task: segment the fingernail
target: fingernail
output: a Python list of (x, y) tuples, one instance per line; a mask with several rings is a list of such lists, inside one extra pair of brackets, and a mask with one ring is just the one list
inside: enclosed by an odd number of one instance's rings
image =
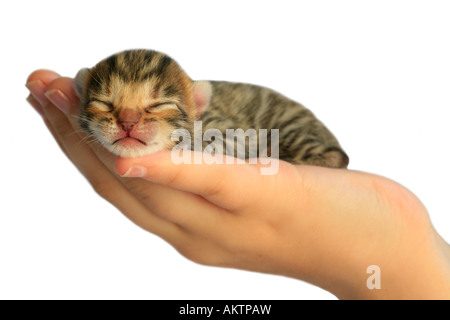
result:
[(123, 174), (122, 177), (143, 177), (145, 176), (147, 172), (147, 168), (146, 168), (142, 166), (133, 166), (129, 168), (128, 171)]
[(33, 108), (43, 117), (45, 116), (44, 113), (43, 109), (40, 103), (30, 94), (26, 99)]
[(44, 83), (40, 80), (35, 80), (29, 82), (25, 85), (28, 89), (33, 97), (41, 104), (41, 106), (48, 102), (45, 96), (45, 88)]
[(46, 92), (45, 91), (45, 96), (57, 107), (63, 112), (66, 113), (70, 110), (71, 106), (71, 104), (68, 98), (67, 97), (61, 90), (57, 89), (53, 89)]

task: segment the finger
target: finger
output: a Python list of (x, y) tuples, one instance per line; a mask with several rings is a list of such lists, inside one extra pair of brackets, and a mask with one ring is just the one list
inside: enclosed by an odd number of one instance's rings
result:
[[(34, 93), (41, 100), (42, 104), (32, 95), (29, 101), (32, 105), (36, 105), (45, 117), (45, 122), (48, 128), (61, 148), (87, 179), (98, 193), (107, 200), (115, 205), (122, 213), (139, 226), (161, 237), (170, 243), (181, 243), (185, 242), (186, 233), (183, 229), (151, 212), (120, 183), (116, 176), (111, 173), (97, 157), (95, 153), (84, 143), (78, 134), (74, 134), (74, 129), (76, 122), (66, 115), (76, 113), (78, 108), (78, 98), (72, 88), (72, 80), (68, 78), (59, 78), (59, 74), (46, 70), (38, 70), (30, 75), (27, 82)], [(48, 100), (48, 95), (54, 99), (51, 90), (60, 89), (70, 102), (70, 109), (64, 109), (64, 101), (58, 100), (58, 108)]]
[(99, 194), (110, 202), (128, 218), (134, 223), (149, 232), (156, 235), (173, 245), (184, 242), (187, 237), (189, 237), (189, 232), (182, 227), (154, 213), (143, 203), (138, 199), (126, 188), (116, 180), (108, 181), (104, 180), (105, 184), (102, 188), (93, 186)]
[(158, 184), (141, 179), (124, 179), (128, 189), (143, 203), (154, 213), (194, 233), (206, 235), (210, 238), (215, 235), (227, 225), (231, 216), (230, 212), (215, 205), (199, 195)]
[(29, 104), (43, 117), (45, 116), (41, 104), (30, 94), (26, 99)]
[[(123, 183), (129, 187), (135, 195), (153, 211), (165, 218), (192, 230), (202, 226), (207, 226), (209, 220), (212, 216), (210, 208), (211, 204), (206, 202), (200, 198), (187, 193), (178, 191), (171, 188), (163, 187), (146, 183), (143, 185), (137, 181), (133, 181), (129, 179), (123, 179)], [(73, 88), (73, 81), (69, 78), (59, 78), (54, 80), (49, 84), (45, 96), (63, 112), (67, 115), (68, 119), (72, 126), (78, 133), (82, 140), (86, 138), (86, 133), (78, 131), (80, 128), (77, 117), (79, 108), (79, 100)], [(101, 161), (115, 173), (113, 169), (114, 156), (97, 145), (92, 145), (91, 147)], [(192, 220), (192, 215), (187, 215), (186, 212), (187, 207), (193, 213), (195, 212), (196, 218)], [(177, 198), (177, 202), (172, 200)]]
[(45, 118), (45, 114), (43, 108), (44, 104), (48, 103), (48, 100), (45, 96), (45, 92), (49, 83), (60, 76), (59, 74), (53, 71), (44, 69), (40, 69), (31, 73), (28, 77), (26, 82), (26, 86), (30, 91), (30, 93), (26, 100), (30, 103), (37, 112), (44, 118), (44, 122), (61, 149), (70, 160), (70, 157), (66, 149), (56, 133), (53, 128), (49, 121)]
[(29, 75), (26, 82), (26, 86), (30, 91), (31, 95), (33, 96), (36, 101), (38, 101), (41, 106), (49, 101), (45, 96), (45, 92), (48, 85), (50, 83), (55, 79), (59, 78), (61, 76), (55, 72), (48, 70), (41, 69), (35, 71)]
[(80, 171), (86, 176), (99, 176), (102, 174), (96, 174), (97, 170), (100, 172), (104, 172), (104, 165), (98, 160), (96, 156), (88, 146), (82, 143), (80, 138), (74, 133), (71, 125), (67, 118), (62, 112), (49, 102), (44, 105), (43, 109), (45, 113), (45, 116), (51, 128), (51, 131), (56, 137), (68, 154), (71, 159)]
[[(64, 144), (59, 136), (55, 131), (52, 125), (49, 120), (45, 118), (45, 114), (43, 114), (44, 120), (44, 124), (45, 122), (46, 126), (50, 132), (60, 148), (63, 151), (67, 158), (73, 162), (70, 155), (67, 150)], [(42, 108), (42, 112), (44, 113), (44, 111)]]
[(33, 71), (28, 77), (25, 83), (28, 83), (34, 81), (39, 80), (48, 85), (50, 82), (59, 77), (60, 77), (60, 75), (54, 71), (46, 69), (40, 69)]
[[(211, 225), (219, 219), (212, 214), (213, 210), (217, 211), (217, 207), (211, 208), (212, 205), (203, 199), (188, 193), (153, 184), (146, 183), (142, 184), (141, 181), (133, 181), (129, 179), (123, 179), (122, 181), (132, 192), (141, 201), (150, 209), (157, 214), (192, 231), (204, 231), (211, 229)], [(82, 140), (86, 138), (87, 134), (81, 131), (78, 122), (79, 104), (79, 100), (73, 88), (73, 80), (69, 78), (59, 78), (54, 80), (49, 84), (45, 96), (63, 112), (67, 115), (68, 119), (72, 126), (78, 133)], [(91, 145), (91, 147), (101, 161), (115, 173), (113, 165), (116, 157), (98, 145)], [(177, 202), (172, 200), (177, 198)], [(190, 214), (186, 214), (188, 209)]]
[(82, 129), (79, 124), (80, 102), (73, 88), (73, 79), (64, 77), (61, 77), (53, 80), (48, 86), (45, 95), (63, 114), (65, 114), (75, 133), (81, 138), (82, 143), (87, 142), (96, 155), (111, 172), (115, 172), (114, 167), (115, 156), (105, 149)]
[(78, 97), (74, 91), (73, 86), (73, 79), (66, 77), (59, 77), (50, 82), (47, 87), (45, 94), (46, 97), (65, 114), (78, 114), (80, 106), (80, 102)]
[(157, 183), (200, 195), (209, 201), (220, 207), (231, 210), (241, 208), (244, 204), (255, 200), (256, 195), (251, 192), (258, 184), (262, 183), (262, 178), (257, 167), (245, 164), (175, 164), (172, 160), (170, 151), (164, 151), (137, 158), (117, 158), (115, 165), (116, 170), (121, 176), (128, 177), (141, 177)]
[[(131, 189), (132, 193), (136, 196), (153, 211), (165, 218), (181, 225), (186, 226), (185, 220), (186, 214), (177, 215), (177, 213), (186, 212), (186, 206), (178, 208), (178, 204), (181, 202), (185, 204), (189, 203), (191, 208), (196, 208), (192, 210), (198, 210), (201, 206), (199, 199), (193, 199), (183, 192), (178, 192), (169, 188), (163, 188), (147, 182), (143, 184), (142, 181), (133, 181), (129, 179), (123, 179), (123, 183)], [(78, 122), (79, 99), (73, 89), (73, 81), (69, 78), (59, 78), (52, 81), (48, 86), (45, 94), (47, 98), (61, 110), (67, 117), (67, 119), (82, 140), (86, 140), (87, 134), (81, 131)], [(89, 145), (100, 160), (115, 173), (113, 169), (113, 162), (116, 157), (109, 152), (103, 152), (104, 149), (97, 145)], [(57, 119), (58, 124), (65, 119)], [(175, 201), (170, 200), (170, 197), (179, 200)]]
[(153, 213), (127, 190), (118, 179), (115, 175), (110, 172), (96, 156), (94, 152), (86, 145), (82, 143), (80, 139), (77, 135), (73, 134), (71, 125), (65, 115), (58, 109), (49, 102), (43, 107), (45, 115), (52, 132), (62, 144), (72, 161), (76, 166), (89, 181), (97, 193), (115, 206), (131, 220), (145, 229), (169, 241), (176, 241), (179, 237), (183, 236), (181, 229), (172, 223), (164, 219)]

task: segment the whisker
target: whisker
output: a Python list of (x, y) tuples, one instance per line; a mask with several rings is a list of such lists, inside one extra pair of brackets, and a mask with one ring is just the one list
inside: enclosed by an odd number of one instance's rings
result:
[(101, 88), (102, 84), (99, 80), (99, 79), (96, 78), (94, 74), (91, 70), (88, 70), (88, 71), (90, 74), (92, 78), (96, 83), (97, 81), (97, 83)]
[(92, 146), (98, 143), (98, 144), (102, 145), (101, 144), (95, 137), (88, 135), (87, 135), (80, 140), (80, 144), (84, 143), (85, 144), (89, 146)]

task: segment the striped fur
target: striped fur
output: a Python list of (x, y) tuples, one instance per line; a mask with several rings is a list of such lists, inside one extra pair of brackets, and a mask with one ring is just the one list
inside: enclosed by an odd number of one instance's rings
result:
[[(75, 80), (75, 87), (81, 101), (80, 124), (95, 141), (99, 141), (110, 151), (125, 157), (133, 157), (155, 152), (162, 149), (171, 149), (174, 145), (170, 138), (174, 129), (183, 128), (192, 132), (194, 120), (202, 120), (203, 132), (209, 129), (219, 129), (225, 137), (226, 129), (269, 129), (279, 129), (279, 158), (292, 163), (341, 168), (347, 167), (349, 161), (347, 156), (332, 133), (305, 107), (270, 89), (248, 84), (211, 81), (207, 82), (193, 82), (172, 58), (159, 52), (147, 50), (131, 50), (116, 54), (100, 62), (93, 68), (80, 70)], [(129, 137), (134, 139), (123, 139)]]

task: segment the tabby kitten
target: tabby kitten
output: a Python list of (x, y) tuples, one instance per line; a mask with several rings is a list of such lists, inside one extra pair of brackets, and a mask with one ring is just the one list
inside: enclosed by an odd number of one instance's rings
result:
[(219, 129), (225, 137), (226, 129), (279, 129), (279, 158), (292, 163), (341, 168), (347, 168), (349, 159), (331, 132), (305, 107), (270, 89), (248, 84), (234, 83), (218, 81), (192, 81), (175, 61), (165, 54), (148, 50), (129, 50), (111, 56), (90, 69), (81, 69), (75, 79), (75, 89), (81, 101), (80, 126), (110, 151), (122, 157), (135, 157), (171, 148), (177, 143), (170, 139), (174, 129), (185, 129), (192, 133), (195, 120), (201, 120), (203, 133), (210, 128)]

